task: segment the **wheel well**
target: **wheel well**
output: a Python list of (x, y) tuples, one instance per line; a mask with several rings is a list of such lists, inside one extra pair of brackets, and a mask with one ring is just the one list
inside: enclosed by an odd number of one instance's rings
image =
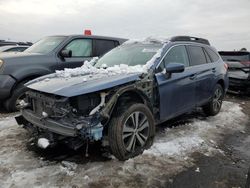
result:
[(13, 92), (13, 91), (20, 83), (29, 81), (30, 80), (34, 79), (40, 76), (43, 76), (41, 75), (31, 75), (33, 76), (29, 76), (17, 81), (11, 91), (11, 95)]
[(224, 91), (225, 89), (225, 85), (223, 80), (221, 78), (217, 83), (221, 85), (223, 89)]
[(129, 103), (140, 103), (145, 104), (145, 100), (143, 98), (138, 92), (134, 91), (127, 91), (124, 93), (118, 98), (117, 105), (123, 105), (123, 104), (125, 105)]

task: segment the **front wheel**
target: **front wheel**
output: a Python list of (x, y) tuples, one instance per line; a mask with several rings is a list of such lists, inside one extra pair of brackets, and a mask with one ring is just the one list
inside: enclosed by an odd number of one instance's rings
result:
[(13, 91), (12, 96), (4, 102), (4, 105), (7, 111), (10, 112), (18, 111), (19, 110), (18, 108), (20, 101), (24, 99), (25, 97), (25, 92), (29, 89), (23, 85), (28, 81), (24, 81), (17, 85)]
[(213, 96), (211, 100), (205, 105), (203, 106), (203, 110), (206, 115), (210, 116), (214, 116), (218, 114), (221, 108), (223, 99), (224, 97), (224, 91), (221, 85), (219, 84), (217, 84), (214, 90)]
[(136, 103), (122, 108), (118, 108), (110, 122), (108, 131), (109, 143), (111, 150), (112, 154), (118, 159), (123, 161), (141, 154), (144, 150), (149, 148), (153, 144), (153, 140), (155, 135), (155, 130), (154, 119), (152, 114), (148, 107), (143, 104)]

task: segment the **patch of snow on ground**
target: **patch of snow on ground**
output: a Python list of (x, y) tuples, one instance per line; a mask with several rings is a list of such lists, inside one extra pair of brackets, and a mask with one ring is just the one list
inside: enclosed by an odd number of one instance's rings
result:
[[(235, 131), (243, 131), (248, 117), (241, 111), (239, 104), (228, 102), (223, 102), (222, 111), (216, 116), (203, 119), (199, 117), (192, 119), (190, 123), (183, 124), (173, 128), (166, 128), (166, 125), (157, 132), (154, 145), (148, 150), (138, 157), (121, 162), (116, 159), (103, 162), (98, 161), (94, 162), (81, 163), (65, 161), (58, 162), (50, 161), (45, 161), (41, 159), (26, 147), (29, 138), (24, 130), (17, 125), (12, 117), (0, 119), (0, 185), (3, 187), (70, 187), (74, 186), (77, 187), (141, 187), (159, 185), (163, 185), (168, 180), (167, 176), (181, 171), (186, 167), (193, 165), (191, 155), (194, 152), (199, 152), (210, 155), (214, 152), (221, 152), (217, 149), (220, 139), (224, 139), (222, 134), (229, 134)], [(84, 156), (80, 156), (84, 159)]]
[(243, 122), (242, 124), (237, 123), (242, 121), (245, 122), (247, 121), (247, 116), (241, 111), (241, 107), (237, 104), (230, 102), (224, 102), (221, 111), (218, 115), (208, 118), (204, 120), (194, 119), (189, 123), (184, 125), (169, 129), (168, 127), (163, 134), (158, 135), (153, 146), (148, 150), (143, 153), (146, 154), (152, 155), (179, 156), (185, 156), (190, 153), (194, 151), (199, 151), (204, 152), (213, 151), (213, 148), (216, 148), (216, 142), (213, 140), (218, 140), (218, 134), (222, 132), (227, 132), (237, 130), (244, 130)]

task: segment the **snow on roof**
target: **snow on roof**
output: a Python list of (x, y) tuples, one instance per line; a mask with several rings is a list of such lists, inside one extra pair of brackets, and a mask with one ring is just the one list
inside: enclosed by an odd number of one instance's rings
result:
[(167, 38), (161, 37), (157, 36), (159, 37), (153, 37), (151, 36), (146, 38), (140, 39), (131, 39), (123, 43), (122, 45), (133, 44), (140, 43), (145, 44), (149, 44), (158, 43), (163, 44), (169, 42), (169, 39)]

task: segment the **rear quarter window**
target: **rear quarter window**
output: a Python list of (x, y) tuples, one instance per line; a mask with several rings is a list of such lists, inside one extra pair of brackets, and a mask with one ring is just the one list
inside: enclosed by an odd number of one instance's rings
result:
[(193, 66), (197, 65), (206, 64), (207, 62), (204, 51), (203, 51), (202, 47), (196, 46), (187, 46), (188, 48), (188, 50), (190, 58), (191, 62), (190, 60), (190, 65)]
[(212, 50), (209, 48), (205, 48), (206, 51), (210, 57), (213, 62), (215, 62), (219, 60), (219, 56), (216, 54), (218, 53), (216, 53)]

